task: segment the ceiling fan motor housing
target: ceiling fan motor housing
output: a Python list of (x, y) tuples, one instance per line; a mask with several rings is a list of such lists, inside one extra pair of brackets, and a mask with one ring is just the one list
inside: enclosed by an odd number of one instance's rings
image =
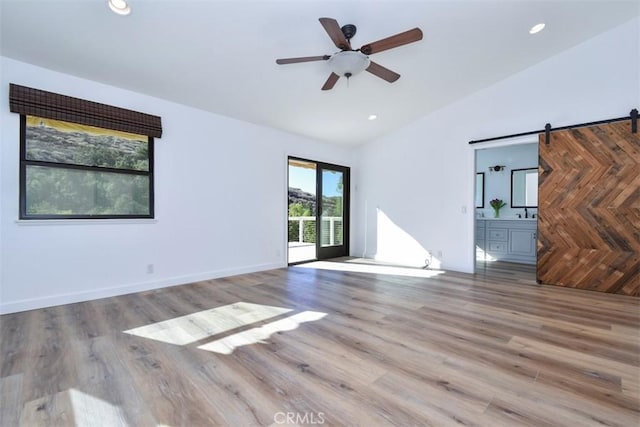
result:
[(348, 24), (341, 27), (341, 30), (347, 40), (349, 40), (356, 34), (357, 28), (354, 24)]

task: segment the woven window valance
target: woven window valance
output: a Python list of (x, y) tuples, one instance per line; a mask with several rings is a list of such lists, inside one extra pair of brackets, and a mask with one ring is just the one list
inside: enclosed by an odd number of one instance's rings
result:
[(161, 118), (156, 116), (117, 107), (27, 87), (14, 84), (10, 84), (10, 112), (76, 123), (160, 138), (162, 134)]

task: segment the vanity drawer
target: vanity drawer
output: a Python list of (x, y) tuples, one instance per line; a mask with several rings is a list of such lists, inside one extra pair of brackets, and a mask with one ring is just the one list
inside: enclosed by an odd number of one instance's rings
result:
[(507, 243), (505, 242), (495, 242), (491, 241), (488, 245), (489, 246), (488, 248), (489, 252), (506, 253), (507, 251)]
[(507, 229), (488, 229), (488, 239), (491, 240), (504, 241), (505, 243), (508, 239), (508, 236)]

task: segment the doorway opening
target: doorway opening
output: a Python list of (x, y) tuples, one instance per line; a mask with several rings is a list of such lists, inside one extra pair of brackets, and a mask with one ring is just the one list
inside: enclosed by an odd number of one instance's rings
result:
[(345, 256), (349, 254), (349, 201), (350, 171), (348, 167), (292, 157), (288, 157), (288, 199), (287, 204), (288, 264), (293, 264)]
[[(475, 150), (475, 230), (474, 249), (476, 274), (489, 275), (493, 277), (510, 277), (524, 283), (535, 283), (537, 240), (537, 198), (533, 198), (534, 192), (537, 196), (538, 166), (538, 144), (535, 137), (529, 137), (507, 140), (493, 144), (489, 147)], [(501, 208), (495, 209), (492, 201), (497, 205), (503, 204)]]

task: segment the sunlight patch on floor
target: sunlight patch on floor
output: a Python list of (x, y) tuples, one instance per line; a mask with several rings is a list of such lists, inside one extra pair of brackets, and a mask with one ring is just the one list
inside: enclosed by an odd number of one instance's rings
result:
[(441, 270), (422, 269), (411, 267), (394, 266), (384, 265), (348, 263), (344, 262), (318, 261), (295, 266), (298, 268), (310, 268), (328, 270), (352, 272), (389, 275), (428, 278), (437, 276), (445, 272)]
[(495, 261), (497, 261), (497, 259), (491, 256), (478, 246), (476, 246), (476, 260), (486, 261), (490, 262)]
[(315, 321), (324, 318), (327, 314), (321, 312), (306, 311), (289, 316), (286, 318), (271, 322), (259, 327), (254, 328), (234, 334), (225, 337), (200, 346), (197, 348), (221, 354), (230, 354), (238, 347), (260, 343), (265, 343), (274, 333), (294, 330), (302, 323)]
[(76, 425), (81, 426), (88, 426), (94, 424), (99, 420), (99, 423), (104, 426), (108, 425), (110, 426), (129, 425), (125, 422), (126, 418), (120, 408), (93, 396), (87, 394), (74, 389), (69, 389), (69, 396), (73, 410)]
[(176, 345), (185, 345), (247, 325), (272, 318), (292, 311), (293, 309), (243, 302), (236, 303), (202, 311), (179, 317), (124, 331), (125, 333)]
[(29, 426), (62, 425), (89, 426), (128, 426), (125, 415), (121, 408), (101, 399), (72, 388), (55, 394), (51, 396), (47, 396), (26, 403), (23, 409), (21, 417), (21, 425)]
[(198, 312), (183, 316), (124, 331), (126, 333), (175, 345), (187, 345), (211, 337), (229, 332), (239, 328), (287, 314), (289, 316), (249, 329), (228, 335), (196, 347), (206, 351), (222, 354), (230, 354), (238, 347), (259, 343), (264, 343), (275, 333), (294, 330), (302, 323), (315, 321), (324, 318), (327, 314), (322, 312), (306, 311), (293, 314), (294, 309), (242, 302), (236, 303)]

